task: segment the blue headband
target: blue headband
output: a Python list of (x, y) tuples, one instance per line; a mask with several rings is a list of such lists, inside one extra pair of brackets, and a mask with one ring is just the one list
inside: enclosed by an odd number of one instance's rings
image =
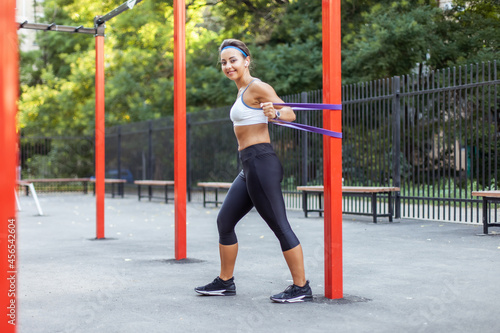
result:
[(230, 48), (235, 49), (239, 51), (243, 54), (245, 58), (249, 56), (241, 49), (235, 46), (228, 46), (224, 47), (221, 51), (221, 52), (225, 50)]

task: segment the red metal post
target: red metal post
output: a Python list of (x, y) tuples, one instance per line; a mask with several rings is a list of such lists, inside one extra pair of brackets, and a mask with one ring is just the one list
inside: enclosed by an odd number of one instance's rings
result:
[[(332, 299), (343, 298), (342, 239), (342, 151), (341, 140), (324, 136), (324, 231), (325, 257), (325, 297)], [(324, 103), (333, 104), (342, 104), (341, 87), (341, 0), (323, 0), (322, 4), (323, 54), (323, 97)], [(324, 128), (341, 133), (341, 112), (324, 110)]]
[(97, 34), (95, 38), (96, 61), (95, 84), (95, 170), (96, 216), (96, 238), (101, 239), (105, 238), (105, 215), (105, 185), (104, 181), (105, 173), (105, 96), (104, 59), (104, 35)]
[(174, 0), (174, 144), (174, 166), (175, 226), (175, 260), (186, 259), (186, 203), (187, 183), (186, 124), (186, 87), (185, 44), (185, 17), (186, 13), (184, 0)]
[(17, 31), (15, 21), (16, 0), (1, 0), (0, 5), (0, 107), (0, 154), (2, 161), (0, 165), (0, 300), (0, 331), (7, 333), (16, 332), (18, 319), (17, 288), (17, 262), (18, 254), (17, 247), (15, 194), (14, 193), (16, 184), (17, 148), (16, 119), (18, 90), (19, 85), (18, 66), (18, 48)]

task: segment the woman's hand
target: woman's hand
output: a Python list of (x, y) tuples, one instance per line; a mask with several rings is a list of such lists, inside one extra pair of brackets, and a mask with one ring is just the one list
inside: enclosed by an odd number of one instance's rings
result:
[(287, 106), (279, 107), (279, 109), (275, 108), (272, 102), (264, 102), (266, 103), (261, 103), (260, 105), (263, 110), (264, 115), (270, 120), (273, 121), (280, 119), (280, 120), (289, 121), (295, 121), (296, 117), (294, 112), (293, 109)]
[(268, 102), (264, 103), (261, 103), (260, 105), (263, 110), (264, 115), (270, 120), (274, 120), (277, 118), (277, 114), (278, 112), (274, 107), (272, 102)]

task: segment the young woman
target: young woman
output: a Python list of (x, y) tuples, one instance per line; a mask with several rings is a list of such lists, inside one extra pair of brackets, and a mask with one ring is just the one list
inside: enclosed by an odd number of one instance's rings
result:
[(277, 237), (293, 279), (293, 285), (289, 286), (284, 292), (271, 296), (271, 300), (278, 302), (300, 302), (312, 300), (312, 291), (305, 277), (302, 248), (287, 219), (285, 207), (280, 185), (283, 175), (283, 169), (270, 143), (270, 137), (268, 129), (268, 120), (282, 119), (288, 121), (295, 121), (294, 111), (288, 107), (275, 108), (272, 103), (283, 103), (271, 86), (250, 75), (251, 58), (249, 50), (243, 42), (233, 39), (227, 39), (220, 45), (219, 52), (223, 73), (237, 85), (238, 96), (230, 112), (230, 117), (233, 122), (234, 130), (238, 143), (239, 155), (243, 165), (243, 169), (233, 182), (222, 205), (217, 218), (221, 264), (220, 274), (214, 281), (204, 286), (195, 288), (196, 292), (205, 295), (231, 296), (236, 294), (233, 273), (238, 250), (238, 243), (234, 229), (239, 220), (243, 217), (254, 207), (269, 226)]

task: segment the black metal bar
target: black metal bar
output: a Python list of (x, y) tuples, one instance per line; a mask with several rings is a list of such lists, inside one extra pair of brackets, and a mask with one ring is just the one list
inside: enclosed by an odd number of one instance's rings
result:
[(18, 23), (18, 29), (27, 29), (36, 30), (55, 31), (60, 32), (77, 33), (90, 34), (94, 35), (98, 32), (96, 28), (86, 28), (82, 26), (77, 27), (71, 26), (57, 25), (54, 23), (49, 24), (35, 23), (28, 23), (26, 20), (22, 23)]
[[(301, 185), (307, 185), (308, 179), (308, 133), (304, 131), (303, 130), (301, 134), (302, 140), (302, 150), (301, 158), (302, 164)], [(301, 102), (303, 103), (307, 103), (308, 101), (308, 97), (306, 92), (302, 92), (301, 95)], [(303, 119), (303, 123), (307, 125), (308, 123), (307, 118), (307, 114)]]
[(307, 195), (307, 191), (303, 191), (302, 196), (302, 201), (303, 211), (306, 218), (308, 217), (308, 206)]
[(151, 119), (148, 123), (148, 160), (147, 175), (148, 179), (153, 179), (153, 141), (152, 143), (153, 137), (152, 139), (153, 133), (153, 124)]
[[(393, 187), (401, 187), (400, 157), (400, 152), (401, 148), (400, 144), (401, 140), (401, 111), (400, 88), (400, 77), (396, 75), (393, 79), (393, 91), (394, 95), (393, 104)], [(395, 197), (396, 207), (396, 218), (400, 218), (400, 196), (396, 193)]]
[(187, 198), (188, 202), (191, 202), (192, 180), (191, 152), (192, 149), (191, 144), (191, 116), (190, 114), (186, 114), (186, 137), (187, 143), (186, 141), (187, 151), (186, 153), (187, 157), (186, 165), (187, 171)]
[(483, 232), (484, 234), (488, 234), (488, 198), (485, 196), (483, 196), (483, 214), (482, 218), (483, 224)]
[(121, 126), (118, 126), (117, 141), (117, 161), (118, 179), (121, 179)]
[(373, 223), (377, 223), (377, 193), (373, 192), (375, 193), (372, 193), (371, 198), (372, 211), (373, 217)]
[(130, 0), (122, 4), (108, 13), (98, 18), (95, 22), (97, 25), (101, 25), (107, 21), (111, 19), (125, 11), (129, 9), (131, 9), (137, 4), (141, 2), (143, 0)]
[(207, 188), (203, 187), (203, 207), (206, 207), (206, 189)]
[(388, 192), (388, 204), (389, 222), (392, 222), (393, 220), (394, 210), (392, 196), (392, 192)]
[[(439, 168), (441, 158), (440, 150), (441, 152), (440, 145), (441, 141), (440, 138), (442, 129), (441, 128), (441, 107), (440, 109), (441, 103), (441, 92), (438, 92), (437, 95), (436, 107), (437, 121), (437, 130), (436, 135), (437, 137), (435, 141), (437, 144), (437, 156), (436, 156), (438, 168)], [(438, 196), (441, 191), (441, 181), (442, 177), (439, 174), (442, 172), (438, 169), (437, 185), (437, 190)], [(437, 73), (436, 84), (438, 89), (441, 88), (440, 85), (441, 71), (437, 69)], [(441, 209), (437, 209), (437, 219), (440, 220)], [(443, 137), (444, 139), (444, 134)]]

